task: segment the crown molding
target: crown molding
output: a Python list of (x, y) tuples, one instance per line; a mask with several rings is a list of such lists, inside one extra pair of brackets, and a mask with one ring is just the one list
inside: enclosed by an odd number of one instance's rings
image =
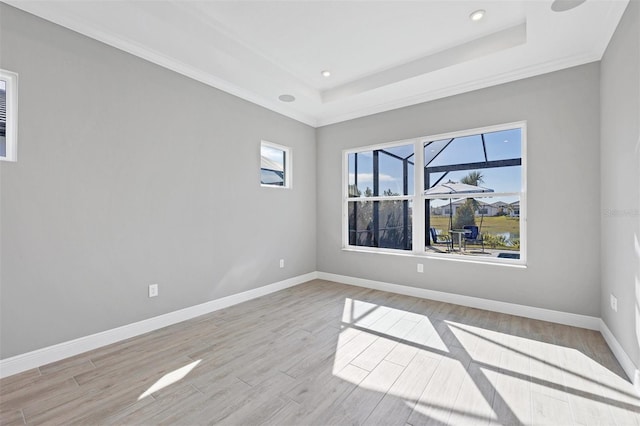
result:
[(378, 104), (341, 114), (328, 115), (318, 118), (316, 127), (321, 127), (384, 112), (456, 95), (545, 74), (601, 60), (602, 55), (595, 50), (570, 57), (553, 60), (533, 66), (523, 68), (488, 77), (465, 82), (434, 90), (430, 90), (414, 95)]
[(198, 68), (186, 64), (174, 58), (168, 56), (121, 36), (117, 36), (103, 31), (79, 19), (72, 17), (67, 13), (62, 13), (55, 9), (55, 3), (24, 2), (15, 0), (2, 0), (7, 4), (78, 33), (85, 36), (103, 43), (200, 82), (295, 120), (313, 127), (318, 127), (317, 119), (309, 115), (256, 95), (252, 91), (245, 89)]
[[(338, 102), (323, 102), (308, 95), (304, 95), (294, 104), (285, 104), (273, 99), (267, 98), (195, 66), (188, 64), (129, 39), (106, 32), (74, 16), (65, 9), (56, 7), (55, 2), (27, 2), (15, 0), (3, 0), (8, 4), (118, 49), (126, 52), (267, 109), (315, 128), (338, 123), (477, 90), (568, 68), (600, 60), (609, 42), (596, 43), (589, 51), (568, 57), (564, 57), (502, 73), (474, 79), (432, 89), (427, 80), (430, 73), (417, 76), (409, 81), (399, 81), (365, 91)], [(613, 7), (604, 19), (614, 31), (615, 24), (624, 11)], [(403, 87), (404, 95), (376, 96), (376, 93), (386, 93), (399, 87)], [(364, 97), (375, 100), (365, 106), (361, 106)], [(376, 103), (375, 99), (385, 99)]]

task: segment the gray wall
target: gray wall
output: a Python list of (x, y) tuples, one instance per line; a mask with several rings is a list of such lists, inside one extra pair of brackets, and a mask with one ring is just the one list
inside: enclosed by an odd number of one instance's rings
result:
[[(599, 248), (600, 239), (599, 104), (599, 63), (593, 63), (566, 70), (320, 128), (317, 133), (318, 173), (318, 270), (327, 272), (568, 312), (596, 316), (600, 315)], [(341, 251), (341, 158), (343, 149), (510, 122), (528, 120), (528, 206), (528, 264), (526, 269), (444, 260)], [(424, 262), (425, 273), (416, 274), (416, 265)]]
[[(596, 63), (313, 130), (309, 127), (0, 3), (0, 67), (20, 73), (20, 111), (18, 163), (0, 162), (0, 358), (5, 358), (316, 270), (595, 316), (601, 315), (631, 357), (640, 366), (637, 282), (640, 278), (639, 228), (640, 189), (639, 83), (639, 4), (632, 1), (601, 64)], [(400, 256), (341, 251), (341, 163), (342, 149), (520, 120), (528, 120), (528, 264), (526, 269)], [(263, 139), (293, 147), (294, 181), (292, 190), (259, 188), (259, 142)], [(160, 297), (147, 299), (147, 284), (160, 283)], [(618, 314), (613, 314), (607, 306), (611, 291), (618, 296)], [(425, 274), (415, 273), (417, 262), (425, 263)], [(286, 269), (278, 269), (278, 258), (286, 258)]]
[[(0, 163), (1, 216), (0, 355), (1, 359), (250, 289), (316, 270), (315, 129), (297, 122), (0, 3), (0, 67), (19, 73), (20, 101), (18, 163)], [(293, 147), (294, 182), (291, 191), (259, 187), (260, 139)], [(147, 285), (159, 282), (160, 297), (148, 299)], [(278, 259), (285, 258), (286, 267), (279, 270)]]
[[(602, 250), (601, 254), (602, 272), (602, 289), (601, 306), (602, 318), (635, 364), (640, 368), (640, 169), (640, 2), (631, 0), (601, 62), (601, 154)], [(611, 293), (618, 298), (618, 312), (611, 310), (609, 302)]]

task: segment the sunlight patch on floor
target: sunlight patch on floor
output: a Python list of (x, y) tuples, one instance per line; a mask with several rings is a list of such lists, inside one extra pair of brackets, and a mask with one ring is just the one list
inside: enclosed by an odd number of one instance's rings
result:
[(450, 411), (449, 407), (444, 407), (433, 405), (435, 404), (421, 403), (415, 404), (414, 411), (426, 417), (432, 424), (447, 425), (449, 424), (448, 421), (450, 415)]
[[(466, 323), (363, 301), (347, 298), (344, 304), (332, 375), (354, 384), (363, 391), (371, 391), (401, 399), (414, 410), (415, 422), (421, 418), (443, 423), (488, 422), (495, 421), (511, 423), (525, 421), (552, 422), (556, 419), (572, 419), (570, 405), (606, 410), (610, 403), (626, 416), (637, 410), (638, 399), (621, 390), (624, 380), (598, 362), (598, 358), (579, 350), (569, 338), (569, 345), (559, 345), (544, 329), (510, 332)], [(539, 338), (518, 333), (542, 333)], [(433, 376), (419, 377), (432, 368)], [(410, 384), (417, 379), (422, 381), (422, 387)]]
[(139, 401), (148, 396), (181, 380), (189, 374), (201, 361), (200, 359), (166, 374), (157, 381), (150, 387), (138, 397), (138, 402)]
[[(332, 373), (336, 376), (340, 377), (344, 374), (343, 370), (348, 364), (369, 371), (388, 355), (397, 362), (402, 356), (401, 352), (405, 349), (414, 353), (420, 350), (433, 351), (436, 357), (443, 353), (448, 354), (449, 350), (438, 331), (428, 316), (405, 310), (345, 297), (341, 319), (341, 331), (338, 337)], [(399, 355), (394, 358), (395, 353)]]

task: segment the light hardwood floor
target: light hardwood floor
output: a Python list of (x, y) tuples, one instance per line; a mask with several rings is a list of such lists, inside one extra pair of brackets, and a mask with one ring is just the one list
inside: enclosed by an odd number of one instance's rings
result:
[(467, 424), (640, 425), (640, 400), (598, 332), (415, 298), (317, 280), (1, 380), (0, 385), (0, 424), (199, 424), (276, 425), (335, 424), (462, 425)]

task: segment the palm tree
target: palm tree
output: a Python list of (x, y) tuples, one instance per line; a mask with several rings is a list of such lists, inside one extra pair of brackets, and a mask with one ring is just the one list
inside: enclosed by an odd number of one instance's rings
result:
[(481, 172), (477, 171), (472, 171), (466, 176), (462, 178), (461, 178), (460, 182), (468, 185), (479, 186), (480, 183), (484, 183), (483, 176)]
[[(465, 201), (465, 204), (456, 210), (456, 221), (455, 226), (461, 228), (465, 225), (475, 225), (475, 213), (480, 207), (479, 203), (474, 198), (470, 198)], [(479, 186), (479, 184), (484, 182), (482, 173), (478, 171), (472, 171), (467, 175), (460, 179), (460, 182), (468, 185)], [(482, 226), (482, 217), (480, 226)], [(460, 215), (457, 213), (460, 212)]]
[[(479, 184), (484, 183), (483, 176), (481, 172), (477, 171), (470, 171), (469, 174), (461, 179), (461, 183), (475, 186), (479, 186)], [(473, 205), (473, 211), (475, 212), (479, 210), (480, 205), (475, 199), (471, 198), (471, 202)]]

